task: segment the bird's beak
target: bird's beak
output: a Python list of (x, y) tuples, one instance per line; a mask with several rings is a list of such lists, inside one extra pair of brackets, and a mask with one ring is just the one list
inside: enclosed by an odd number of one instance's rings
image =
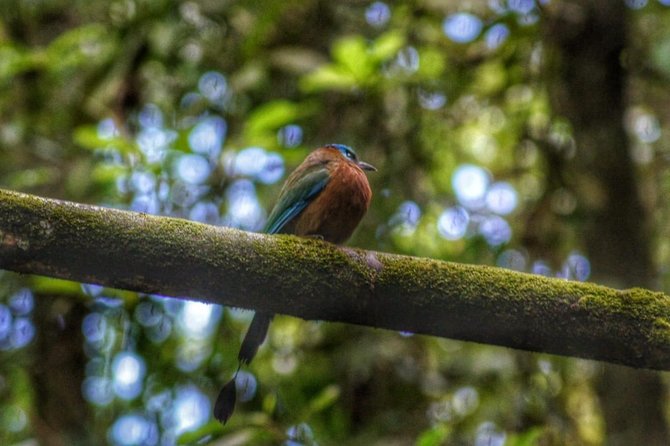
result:
[(377, 171), (377, 169), (373, 166), (372, 165), (362, 161), (360, 161), (359, 160), (358, 165), (362, 170), (371, 171)]

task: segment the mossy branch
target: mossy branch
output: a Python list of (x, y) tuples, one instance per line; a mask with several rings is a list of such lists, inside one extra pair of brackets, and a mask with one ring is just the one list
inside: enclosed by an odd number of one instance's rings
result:
[(296, 316), (301, 318), (344, 322), (504, 346), (520, 349), (608, 361), (641, 368), (670, 369), (670, 296), (638, 288), (621, 291), (597, 285), (542, 277), (493, 267), (468, 265), (340, 247), (317, 240), (249, 233), (177, 219), (86, 205), (0, 190), (0, 269), (99, 284), (105, 286), (178, 297)]

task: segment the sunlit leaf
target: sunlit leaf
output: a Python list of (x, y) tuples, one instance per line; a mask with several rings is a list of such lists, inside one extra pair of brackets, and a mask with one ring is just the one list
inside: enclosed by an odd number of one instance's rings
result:
[(451, 430), (444, 425), (437, 425), (428, 430), (424, 431), (419, 437), (416, 443), (416, 446), (439, 446), (443, 445), (449, 436)]
[(0, 81), (6, 80), (25, 70), (30, 68), (33, 64), (33, 58), (29, 52), (20, 49), (14, 45), (8, 44), (0, 44)]
[(337, 66), (330, 65), (326, 65), (303, 77), (300, 81), (300, 85), (301, 89), (307, 92), (311, 92), (323, 90), (349, 90), (357, 85), (357, 81), (354, 75), (350, 72), (348, 72)]
[(214, 438), (218, 436), (222, 433), (223, 429), (222, 425), (217, 421), (210, 421), (199, 428), (195, 430), (185, 432), (178, 437), (177, 444), (182, 445), (207, 444)]
[(46, 68), (51, 70), (58, 71), (84, 64), (88, 64), (109, 57), (113, 51), (114, 43), (104, 25), (98, 24), (90, 24), (75, 28), (62, 34), (50, 43), (45, 52), (46, 58)]
[(374, 74), (375, 65), (364, 39), (360, 36), (355, 36), (342, 39), (336, 42), (333, 47), (333, 57), (337, 64), (344, 71), (348, 71), (358, 82), (364, 82), (370, 76)]
[(420, 48), (419, 53), (420, 65), (419, 63), (418, 73), (421, 77), (429, 79), (437, 79), (443, 76), (446, 66), (446, 62), (444, 53), (434, 48), (428, 48)]
[(382, 62), (387, 60), (395, 55), (405, 44), (405, 39), (404, 35), (397, 31), (391, 31), (381, 35), (376, 39), (374, 41), (370, 47), (369, 54), (375, 61)]
[(122, 153), (137, 153), (137, 147), (126, 139), (120, 137), (104, 138), (99, 136), (97, 128), (94, 126), (81, 126), (74, 131), (73, 137), (75, 142), (82, 147), (91, 150), (108, 149), (112, 149)]
[(542, 427), (535, 427), (523, 432), (518, 434), (510, 435), (505, 443), (506, 446), (532, 446), (537, 445), (544, 431)]
[(507, 80), (507, 73), (504, 66), (497, 61), (491, 61), (480, 66), (476, 72), (476, 80), (473, 84), (474, 89), (482, 95), (489, 95), (497, 93), (499, 91), (504, 87)]
[(31, 289), (36, 293), (46, 293), (52, 295), (62, 294), (73, 295), (81, 294), (81, 283), (67, 280), (44, 277), (46, 276), (33, 276), (31, 282)]
[(269, 132), (274, 136), (277, 130), (282, 126), (291, 123), (310, 112), (310, 107), (284, 100), (277, 100), (262, 105), (256, 108), (248, 117), (245, 128), (245, 138), (253, 140), (263, 136)]
[(338, 399), (341, 392), (339, 387), (334, 385), (328, 386), (322, 391), (313, 399), (309, 402), (309, 413), (312, 414), (323, 410), (329, 407), (335, 403)]

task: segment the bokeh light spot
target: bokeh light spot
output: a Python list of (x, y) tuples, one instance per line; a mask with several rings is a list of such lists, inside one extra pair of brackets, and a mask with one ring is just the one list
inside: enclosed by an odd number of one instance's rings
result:
[(549, 277), (552, 275), (552, 271), (548, 264), (545, 261), (539, 260), (533, 263), (531, 270), (532, 273), (535, 274), (543, 276)]
[(494, 423), (487, 421), (478, 426), (474, 446), (504, 446), (506, 439), (506, 434), (498, 429)]
[(156, 163), (162, 161), (167, 151), (168, 147), (176, 137), (176, 132), (164, 130), (151, 127), (140, 131), (136, 138), (137, 144), (140, 150), (146, 157), (147, 163)]
[(252, 374), (243, 370), (238, 372), (236, 380), (236, 385), (237, 397), (239, 401), (244, 402), (249, 401), (255, 396), (257, 389), (257, 382), (256, 377)]
[(220, 215), (218, 206), (214, 203), (210, 202), (199, 201), (194, 205), (189, 214), (189, 219), (195, 221), (213, 225), (218, 225), (220, 221)]
[(163, 312), (159, 305), (154, 302), (148, 301), (143, 301), (138, 304), (135, 310), (135, 319), (142, 325), (146, 327), (154, 326), (162, 320), (164, 316)]
[(108, 433), (108, 438), (112, 444), (120, 446), (133, 446), (138, 445), (149, 446), (157, 444), (159, 439), (158, 429), (155, 423), (139, 413), (131, 413), (119, 417), (113, 424)]
[(11, 405), (4, 408), (5, 411), (2, 415), (2, 419), (4, 425), (9, 432), (20, 432), (25, 429), (28, 424), (28, 417), (26, 413), (23, 409), (15, 405)]
[(366, 21), (371, 25), (375, 27), (381, 27), (385, 25), (390, 19), (391, 15), (391, 10), (387, 4), (383, 2), (378, 1), (373, 3), (366, 9), (365, 14)]
[(452, 178), (452, 186), (457, 198), (461, 204), (472, 209), (480, 208), (483, 205), (486, 192), (490, 182), (490, 177), (487, 171), (479, 166), (468, 164), (463, 164), (454, 171)]
[(120, 352), (114, 358), (112, 365), (113, 386), (115, 394), (122, 399), (128, 400), (136, 398), (141, 393), (142, 387), (142, 381), (145, 375), (146, 367), (143, 358), (134, 352)]
[(512, 231), (507, 221), (501, 217), (494, 215), (495, 216), (490, 216), (484, 219), (480, 225), (479, 230), (480, 234), (484, 237), (489, 245), (494, 246), (498, 246), (509, 241), (512, 235)]
[(648, 143), (652, 143), (658, 140), (661, 135), (661, 129), (659, 121), (654, 115), (646, 114), (642, 114), (637, 116), (633, 123), (634, 133), (641, 142)]
[(268, 153), (265, 158), (263, 166), (259, 173), (255, 176), (262, 184), (274, 184), (282, 178), (285, 170), (283, 157), (276, 153)]
[(227, 205), (228, 211), (224, 221), (227, 225), (247, 230), (256, 230), (260, 228), (263, 216), (263, 211), (258, 202), (254, 184), (248, 180), (237, 180), (230, 185), (226, 192)]
[(163, 116), (162, 112), (159, 107), (154, 104), (146, 104), (139, 114), (138, 119), (141, 126), (148, 129), (155, 129), (163, 127)]
[(226, 79), (224, 75), (215, 71), (210, 71), (203, 74), (200, 78), (198, 83), (198, 87), (202, 95), (212, 102), (217, 103), (221, 102), (225, 97), (228, 88)]
[(177, 162), (177, 174), (182, 181), (189, 184), (200, 184), (206, 181), (211, 172), (211, 167), (208, 161), (200, 155), (190, 154), (188, 155), (184, 155), (179, 158)]
[(483, 25), (481, 19), (471, 13), (463, 12), (459, 12), (451, 15), (446, 18), (443, 23), (443, 31), (446, 36), (453, 41), (459, 43), (469, 43), (476, 39), (480, 33)]
[(394, 227), (398, 228), (402, 231), (412, 232), (418, 224), (422, 214), (421, 208), (419, 206), (416, 202), (409, 200), (401, 203), (398, 209), (390, 219), (389, 224)]
[(510, 35), (510, 31), (508, 27), (504, 24), (495, 24), (486, 32), (485, 37), (486, 44), (489, 49), (495, 49), (502, 45), (507, 39)]
[(467, 210), (459, 206), (447, 208), (441, 215), (438, 220), (438, 230), (441, 236), (448, 240), (457, 240), (462, 238), (466, 233), (470, 217)]
[(133, 190), (141, 194), (147, 194), (154, 190), (156, 186), (156, 180), (155, 175), (151, 172), (137, 170), (132, 173), (130, 180), (130, 184)]
[(88, 342), (94, 344), (100, 343), (104, 338), (107, 328), (107, 322), (105, 317), (101, 314), (97, 312), (92, 312), (85, 316), (82, 322), (82, 333)]
[(160, 203), (156, 195), (157, 194), (142, 194), (134, 197), (130, 205), (130, 210), (150, 214), (158, 214), (160, 210)]
[(174, 403), (173, 415), (174, 419), (175, 431), (177, 435), (197, 428), (204, 424), (210, 417), (210, 400), (200, 390), (193, 386), (188, 386), (178, 390)]
[(217, 116), (213, 116), (200, 120), (190, 132), (188, 138), (189, 144), (193, 152), (203, 155), (211, 159), (216, 159), (219, 155), (226, 135), (227, 127), (226, 123), (223, 118)]
[(32, 310), (34, 306), (34, 298), (33, 294), (31, 290), (27, 288), (22, 288), (13, 294), (9, 299), (9, 306), (13, 314), (17, 316), (24, 316), (29, 314)]
[(211, 335), (215, 328), (222, 311), (221, 307), (217, 305), (193, 301), (186, 301), (182, 308), (182, 311), (179, 317), (179, 326), (186, 336), (196, 339), (204, 339)]
[(0, 304), (0, 341), (4, 340), (8, 336), (11, 331), (12, 324), (13, 322), (13, 318), (11, 312), (7, 306)]
[(419, 90), (417, 94), (418, 94), (419, 102), (422, 108), (429, 110), (437, 110), (443, 107), (447, 103), (447, 98), (445, 94), (440, 92), (431, 92), (423, 90)]
[(535, 5), (535, 0), (508, 0), (509, 9), (519, 14), (525, 14), (523, 15), (530, 13), (534, 9)]
[(31, 320), (25, 317), (19, 317), (14, 320), (10, 335), (10, 343), (11, 347), (16, 349), (24, 347), (32, 341), (36, 332), (35, 326)]
[(302, 143), (303, 137), (303, 131), (301, 126), (293, 124), (289, 124), (280, 128), (278, 131), (277, 137), (279, 144), (286, 148), (293, 148), (298, 146)]
[(526, 271), (526, 266), (527, 260), (525, 255), (521, 252), (517, 250), (513, 249), (507, 249), (501, 253), (497, 260), (497, 265), (501, 267), (513, 270), (520, 271)]
[(564, 263), (563, 267), (566, 277), (572, 279), (579, 281), (586, 281), (590, 277), (591, 269), (590, 261), (584, 256), (576, 252), (574, 252), (569, 255)]
[(265, 164), (267, 153), (264, 148), (256, 147), (249, 147), (238, 152), (234, 159), (231, 174), (235, 175), (254, 176), (259, 174)]
[(114, 398), (113, 386), (111, 380), (105, 377), (95, 376), (92, 376), (85, 378), (82, 384), (82, 392), (85, 399), (93, 404), (100, 406), (104, 406), (110, 404)]
[(516, 208), (518, 200), (518, 196), (515, 188), (510, 184), (506, 182), (498, 182), (493, 184), (492, 184), (486, 194), (486, 203), (487, 207), (490, 211), (500, 215), (506, 215), (512, 212)]
[(117, 127), (113, 119), (109, 118), (101, 120), (98, 124), (97, 131), (98, 137), (102, 139), (111, 139), (118, 136), (119, 134)]
[(314, 436), (313, 429), (306, 423), (300, 423), (300, 424), (292, 426), (287, 429), (287, 435), (292, 442), (293, 443), (288, 442), (285, 444), (298, 445), (302, 445), (313, 444), (314, 440)]
[(395, 59), (395, 66), (399, 68), (403, 71), (409, 74), (417, 71), (419, 67), (420, 60), (419, 55), (417, 49), (411, 46), (409, 46), (399, 51)]
[(643, 8), (647, 5), (648, 1), (649, 0), (625, 0), (625, 3), (627, 7), (634, 10), (638, 10)]
[(479, 404), (479, 394), (475, 388), (468, 386), (459, 389), (454, 393), (452, 401), (452, 406), (455, 412), (461, 416), (465, 416), (473, 412)]

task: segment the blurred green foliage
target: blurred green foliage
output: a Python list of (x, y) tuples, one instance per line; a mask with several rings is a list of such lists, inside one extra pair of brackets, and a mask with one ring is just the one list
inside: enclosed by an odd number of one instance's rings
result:
[[(525, 2), (416, 2), (386, 4), (389, 13), (373, 2), (279, 1), (123, 1), (0, 1), (0, 186), (43, 195), (212, 221), (194, 210), (199, 202), (216, 208), (215, 222), (259, 230), (263, 216), (242, 222), (232, 190), (249, 187), (262, 209), (269, 210), (280, 186), (269, 165), (252, 174), (242, 169), (239, 154), (256, 146), (259, 159), (278, 154), (289, 171), (313, 148), (330, 141), (352, 145), (362, 158), (380, 168), (370, 177), (375, 195), (372, 208), (350, 243), (360, 247), (572, 277), (570, 255), (583, 249), (579, 234), (581, 217), (571, 182), (559, 173), (576, 149), (570, 124), (551, 110), (541, 7), (532, 2), (528, 14), (510, 8)], [(249, 369), (260, 386), (225, 428), (210, 420), (193, 431), (162, 439), (194, 445), (221, 438), (223, 444), (317, 444), (516, 445), (602, 444), (605, 428), (592, 381), (600, 365), (590, 362), (337, 324), (319, 324), (278, 317), (266, 345)], [(162, 418), (153, 397), (174, 401), (180, 387), (195, 385), (211, 399), (234, 370), (239, 339), (249, 319), (227, 308), (213, 333), (195, 342), (175, 328), (138, 323), (140, 304), (149, 302), (166, 324), (179, 325), (179, 310), (158, 298), (111, 290), (92, 291), (68, 282), (0, 273), (0, 294), (7, 309), (12, 295), (28, 284), (35, 294), (35, 340), (22, 349), (0, 344), (0, 444), (13, 444), (35, 437), (42, 444), (125, 444), (113, 435), (113, 427), (123, 414), (145, 414), (157, 429), (133, 444), (155, 444), (176, 421)], [(627, 123), (646, 206), (652, 215), (654, 256), (659, 265), (670, 265), (669, 208), (663, 197), (669, 192), (667, 88), (670, 72), (670, 11), (657, 2), (629, 13), (631, 39), (623, 57), (630, 71), (631, 122)], [(78, 376), (69, 376), (74, 401), (65, 403), (47, 387), (53, 363), (44, 358), (65, 341), (50, 345), (43, 329), (54, 319), (79, 329), (87, 314), (99, 314), (106, 327), (103, 351), (73, 336), (71, 349), (83, 352)], [(147, 365), (140, 396), (95, 403), (79, 394), (85, 376), (111, 376), (112, 357), (120, 351), (135, 351)], [(460, 198), (453, 174), (464, 165), (476, 166), (490, 184), (505, 182), (515, 190), (518, 202), (509, 214), (491, 212), (481, 203), (469, 209)], [(482, 20), (483, 31), (465, 44), (445, 37), (444, 18), (465, 9)], [(222, 152), (198, 153), (190, 138), (199, 124), (212, 116), (223, 119)], [(184, 155), (207, 157), (211, 170), (196, 188), (183, 179)], [(166, 151), (155, 159), (141, 142), (147, 119), (158, 119)], [(446, 219), (445, 210), (468, 208), (469, 230), (458, 237), (445, 236), (460, 222)], [(220, 97), (208, 97), (200, 83), (208, 72), (219, 73), (225, 81)], [(509, 225), (510, 237), (492, 244), (483, 225), (487, 220)], [(639, 115), (654, 117), (660, 136), (644, 140), (650, 129), (636, 124)], [(488, 37), (496, 25), (505, 25), (509, 35)], [(180, 359), (198, 357), (193, 368), (178, 367)], [(84, 406), (75, 423), (64, 416)], [(667, 289), (669, 270), (663, 267), (659, 276)], [(300, 135), (282, 138), (292, 124)], [(145, 179), (152, 194), (138, 194)], [(62, 407), (63, 417), (56, 416), (52, 407)]]

